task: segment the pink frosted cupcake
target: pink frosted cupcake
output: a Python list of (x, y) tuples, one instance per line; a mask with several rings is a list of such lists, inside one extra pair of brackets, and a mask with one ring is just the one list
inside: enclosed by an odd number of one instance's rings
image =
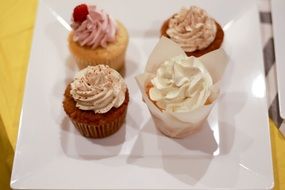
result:
[(71, 26), (72, 30), (69, 35), (68, 39), (70, 52), (72, 53), (78, 64), (79, 68), (84, 68), (89, 65), (94, 66), (100, 64), (104, 64), (109, 66), (117, 70), (121, 69), (124, 65), (125, 55), (128, 43), (128, 33), (126, 29), (120, 21), (115, 20), (108, 14), (103, 10), (98, 9), (96, 6), (83, 4), (76, 6), (73, 12), (72, 22)]

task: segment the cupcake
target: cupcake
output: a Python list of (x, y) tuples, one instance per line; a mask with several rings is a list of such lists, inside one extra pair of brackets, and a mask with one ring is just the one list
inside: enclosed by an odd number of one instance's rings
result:
[(64, 96), (63, 106), (66, 113), (69, 117), (74, 125), (83, 136), (91, 138), (101, 138), (109, 136), (119, 130), (125, 120), (129, 98), (128, 90), (124, 80), (118, 72), (106, 65), (98, 65), (94, 66), (89, 66), (77, 73), (72, 83), (68, 85), (65, 91)]
[(200, 8), (195, 6), (191, 6), (190, 8), (182, 8), (181, 11), (175, 14), (170, 18), (164, 22), (161, 28), (161, 35), (166, 37), (170, 39), (179, 44), (188, 56), (193, 56), (198, 57), (221, 47), (222, 41), (223, 43), (224, 33), (222, 27), (212, 18), (208, 15), (206, 11)]
[(204, 122), (211, 111), (219, 95), (220, 89), (219, 84), (227, 64), (227, 59), (224, 51), (220, 49), (204, 55), (198, 58), (193, 56), (189, 57), (183, 51), (180, 46), (167, 38), (163, 37), (154, 49), (149, 59), (144, 73), (136, 76), (137, 82), (141, 91), (144, 101), (148, 107), (158, 129), (167, 136), (174, 138), (183, 138), (193, 133), (202, 127)]
[(73, 11), (72, 22), (71, 26), (72, 30), (69, 34), (68, 38), (69, 48), (71, 53), (74, 57), (77, 62), (80, 69), (84, 68), (89, 65), (94, 66), (100, 64), (104, 64), (109, 66), (116, 70), (120, 70), (124, 66), (125, 58), (126, 51), (128, 43), (128, 33), (126, 29), (123, 24), (119, 21), (114, 19), (108, 14), (103, 10), (98, 9), (96, 6), (81, 4), (76, 7)]
[(211, 88), (213, 85), (213, 81), (209, 73), (201, 61), (192, 56), (193, 57), (188, 57), (185, 55), (179, 55), (163, 62), (159, 67), (155, 73), (154, 77), (150, 80), (147, 86), (147, 94), (150, 98), (160, 110), (170, 112), (189, 112), (196, 109), (201, 106), (206, 105), (211, 103), (210, 95), (211, 93)]

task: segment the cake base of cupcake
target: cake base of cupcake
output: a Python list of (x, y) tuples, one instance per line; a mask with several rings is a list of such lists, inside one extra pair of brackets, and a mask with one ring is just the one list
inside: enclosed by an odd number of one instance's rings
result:
[[(192, 52), (185, 52), (189, 57), (192, 56), (199, 57), (205, 54), (220, 48), (222, 44), (224, 37), (224, 32), (222, 28), (219, 23), (215, 22), (216, 24), (217, 29), (216, 36), (213, 42), (207, 47), (201, 50), (197, 50)], [(166, 32), (168, 28), (169, 20), (171, 19), (167, 19), (163, 24), (160, 31), (161, 35), (162, 36), (166, 36), (164, 37), (170, 38), (167, 34)]]
[(124, 66), (125, 58), (126, 51), (128, 43), (128, 33), (126, 28), (118, 21), (117, 20), (118, 31), (115, 42), (111, 43), (108, 44), (106, 48), (101, 47), (101, 46), (94, 49), (93, 49), (89, 47), (79, 45), (78, 43), (73, 40), (73, 32), (70, 32), (69, 36), (68, 37), (68, 42), (70, 51), (75, 59), (77, 63), (79, 68), (82, 69), (88, 66), (94, 66), (100, 64), (108, 65), (109, 66), (114, 69), (118, 71), (119, 70)]
[(81, 110), (76, 107), (76, 103), (70, 93), (71, 87), (72, 86), (68, 85), (65, 91), (64, 96), (63, 106), (66, 113), (69, 117), (74, 125), (83, 136), (90, 138), (103, 138), (109, 136), (113, 134), (119, 130), (123, 124), (125, 120), (129, 98), (128, 89), (125, 94), (125, 99), (122, 105), (117, 108), (113, 108), (106, 113), (97, 114), (92, 110)]
[(125, 119), (126, 113), (123, 114), (123, 115), (119, 117), (114, 119), (111, 123), (99, 125), (95, 124), (94, 125), (77, 122), (78, 121), (72, 120), (72, 122), (73, 124), (82, 135), (89, 138), (104, 138), (109, 136), (115, 133), (120, 129), (123, 124)]
[(80, 70), (86, 68), (88, 66), (93, 66), (101, 64), (107, 65), (116, 70), (119, 71), (124, 67), (125, 61), (125, 52), (115, 57), (110, 57), (105, 59), (105, 58), (101, 60), (97, 59), (95, 60), (89, 59), (91, 60), (83, 59), (74, 55), (73, 56)]

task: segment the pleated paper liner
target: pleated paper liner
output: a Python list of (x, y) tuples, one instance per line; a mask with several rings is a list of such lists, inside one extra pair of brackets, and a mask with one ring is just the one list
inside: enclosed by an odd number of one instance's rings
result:
[(125, 121), (126, 113), (127, 110), (125, 110), (125, 112), (121, 115), (113, 120), (112, 121), (112, 122), (101, 125), (95, 124), (91, 124), (81, 123), (74, 120), (72, 120), (72, 122), (79, 132), (84, 136), (90, 138), (103, 138), (111, 135), (115, 133), (120, 129), (124, 122)]

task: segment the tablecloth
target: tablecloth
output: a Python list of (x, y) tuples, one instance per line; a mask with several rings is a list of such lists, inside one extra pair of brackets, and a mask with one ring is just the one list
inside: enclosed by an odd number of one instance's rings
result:
[[(8, 0), (10, 1), (0, 0), (0, 89), (0, 189), (9, 189), (9, 184), (12, 167), (13, 158), (16, 142), (25, 81), (26, 72), (28, 63), (31, 45), (34, 23), (36, 15), (37, 0)], [(285, 139), (280, 133), (278, 129), (282, 121), (279, 114), (278, 107), (278, 97), (276, 85), (276, 71), (274, 53), (274, 38), (272, 34), (272, 25), (270, 8), (270, 4), (269, 0), (260, 0), (259, 3), (262, 38), (263, 38), (265, 72), (267, 84), (267, 90), (269, 110), (272, 150), (275, 184), (275, 190), (285, 190)]]

